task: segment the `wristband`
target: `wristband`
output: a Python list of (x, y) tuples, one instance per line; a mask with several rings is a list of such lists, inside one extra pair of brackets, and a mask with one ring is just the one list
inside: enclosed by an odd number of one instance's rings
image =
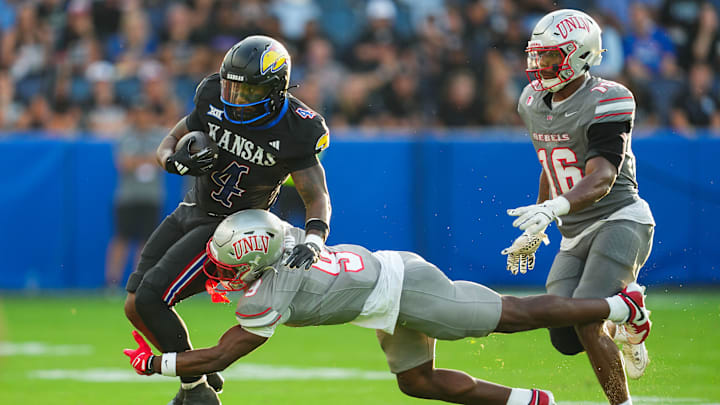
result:
[(565, 215), (569, 212), (571, 207), (570, 202), (566, 198), (561, 195), (553, 199), (545, 202), (551, 209), (556, 216), (560, 216)]
[(317, 247), (322, 249), (322, 246), (324, 246), (324, 242), (322, 238), (320, 236), (313, 234), (308, 234), (310, 235), (306, 235), (304, 243), (312, 243), (316, 245)]
[(326, 237), (329, 232), (329, 227), (327, 223), (321, 219), (317, 218), (312, 218), (306, 221), (305, 228), (306, 232), (310, 230), (315, 230), (320, 231), (323, 239), (327, 238)]
[(153, 361), (156, 356), (154, 355), (150, 355), (147, 361), (146, 369), (146, 373), (149, 374), (154, 374), (155, 372), (154, 368), (153, 367)]
[(161, 360), (161, 374), (165, 376), (176, 376), (176, 362), (177, 352), (172, 352), (170, 353), (163, 353)]

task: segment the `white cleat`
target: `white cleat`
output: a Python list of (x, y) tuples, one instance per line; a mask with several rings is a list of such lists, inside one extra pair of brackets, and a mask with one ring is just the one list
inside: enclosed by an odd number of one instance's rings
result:
[(621, 350), (624, 360), (627, 376), (632, 379), (638, 379), (643, 376), (650, 361), (648, 353), (644, 342), (639, 344), (632, 344), (628, 342), (627, 335), (628, 335), (624, 325), (618, 325), (614, 339), (617, 342), (622, 344), (622, 348)]

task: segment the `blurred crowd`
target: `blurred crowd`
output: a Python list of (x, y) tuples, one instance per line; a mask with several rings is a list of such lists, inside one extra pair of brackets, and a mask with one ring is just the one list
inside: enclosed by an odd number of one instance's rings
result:
[(4, 131), (40, 129), (59, 137), (95, 137), (114, 140), (138, 126), (171, 127), (191, 109), (195, 87), (204, 76), (217, 71), (225, 51), (244, 36), (260, 33), (274, 37), (287, 45), (293, 59), (291, 92), (326, 117), (331, 127), (435, 128), (521, 125), (515, 109), (518, 95), (527, 82), (524, 49), (535, 22), (545, 13), (560, 8), (580, 8), (594, 16), (603, 29), (603, 46), (608, 49), (601, 65), (593, 69), (593, 74), (625, 84), (637, 95), (637, 126), (670, 126), (683, 133), (700, 126), (720, 130), (719, 72), (720, 60), (719, 0), (427, 0), (197, 0), (175, 1), (153, 0), (0, 0), (0, 129)]

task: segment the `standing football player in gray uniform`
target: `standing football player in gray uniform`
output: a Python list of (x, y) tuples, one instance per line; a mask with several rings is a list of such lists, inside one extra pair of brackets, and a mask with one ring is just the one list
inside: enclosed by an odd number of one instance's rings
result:
[(466, 404), (519, 405), (555, 405), (553, 395), (546, 390), (510, 388), (477, 379), (457, 370), (437, 369), (434, 365), (435, 339), (452, 340), (468, 337), (483, 337), (492, 332), (510, 333), (544, 327), (581, 324), (609, 319), (619, 323), (627, 322), (628, 329), (639, 332), (632, 337), (642, 340), (648, 335), (650, 324), (641, 286), (631, 282), (621, 293), (605, 299), (578, 299), (547, 295), (524, 297), (502, 296), (482, 285), (465, 281), (451, 281), (436, 267), (415, 253), (390, 251), (371, 252), (361, 246), (348, 244), (323, 247), (318, 261), (307, 271), (292, 269), (283, 264), (284, 256), (305, 238), (303, 230), (291, 226), (265, 210), (244, 210), (229, 216), (217, 228), (206, 249), (212, 268), (205, 267), (207, 275), (218, 283), (214, 294), (230, 294), (238, 303), (236, 314), (239, 325), (230, 328), (215, 347), (154, 356), (145, 340), (135, 331), (138, 349), (125, 349), (132, 365), (139, 374), (200, 375), (224, 369), (268, 340), (279, 323), (296, 327), (350, 323), (377, 330), (378, 339), (401, 390), (411, 396)]
[[(527, 75), (531, 83), (522, 92), (518, 105), (518, 111), (528, 130), (542, 167), (537, 204), (508, 210), (509, 215), (518, 217), (512, 224), (525, 232), (502, 254), (507, 254), (508, 269), (516, 274), (533, 268), (535, 252), (542, 241), (548, 242), (543, 230), (556, 219), (563, 238), (546, 282), (547, 293), (554, 295), (579, 298), (605, 297), (614, 294), (636, 279), (651, 250), (654, 222), (648, 204), (639, 197), (635, 173), (635, 159), (631, 149), (631, 134), (635, 112), (635, 101), (632, 93), (621, 84), (589, 75), (589, 67), (600, 63), (603, 53), (600, 27), (591, 17), (577, 10), (559, 10), (544, 16), (535, 27), (526, 50), (528, 63)], [(640, 378), (649, 360), (644, 345), (634, 339), (628, 339), (625, 328), (610, 326), (606, 329), (603, 322), (592, 322), (567, 328), (550, 329), (551, 342), (560, 353), (571, 355), (586, 351), (603, 390), (612, 404), (631, 404), (621, 355), (611, 336), (625, 337), (623, 350), (629, 377)]]

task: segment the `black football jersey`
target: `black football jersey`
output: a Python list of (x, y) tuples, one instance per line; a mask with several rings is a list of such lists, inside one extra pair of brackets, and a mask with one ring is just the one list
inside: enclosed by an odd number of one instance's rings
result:
[(187, 117), (186, 122), (189, 130), (199, 130), (208, 134), (219, 145), (219, 157), (212, 171), (205, 175), (196, 177), (194, 185), (185, 197), (185, 202), (194, 203), (209, 213), (226, 215), (245, 209), (268, 209), (274, 202), (283, 183), (291, 172), (308, 168), (319, 163), (316, 154), (329, 146), (329, 131), (322, 116), (315, 112), (289, 93), (278, 115), (268, 123), (255, 127), (233, 123), (225, 117), (223, 104), (220, 99), (220, 76), (216, 73), (207, 77), (198, 85), (194, 99), (195, 108)]

